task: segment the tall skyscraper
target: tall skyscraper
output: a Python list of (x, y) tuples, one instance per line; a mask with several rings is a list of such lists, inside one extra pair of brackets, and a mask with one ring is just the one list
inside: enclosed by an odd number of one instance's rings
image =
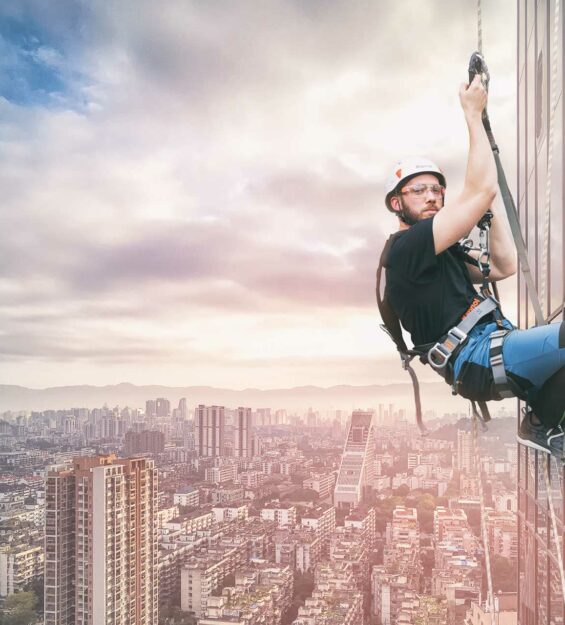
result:
[(339, 508), (348, 508), (356, 506), (365, 499), (374, 482), (374, 469), (375, 449), (373, 419), (373, 412), (353, 411), (347, 434), (338, 476), (334, 493), (334, 507)]
[(179, 400), (178, 408), (180, 417), (180, 419), (184, 421), (188, 418), (188, 414), (187, 401), (184, 397)]
[[(565, 26), (564, 8), (554, 0), (535, 2), (517, 0), (517, 158), (516, 162), (517, 182), (515, 198), (528, 252), (529, 262), (539, 295), (545, 322), (564, 322), (565, 305), (564, 254), (565, 246), (564, 189), (565, 143), (563, 139), (565, 124), (565, 98), (563, 93), (565, 49), (563, 30)], [(565, 600), (562, 589), (558, 550), (563, 550), (565, 485), (564, 469), (559, 458), (552, 459), (550, 465), (550, 488), (548, 493), (545, 473), (548, 459), (543, 452), (518, 444), (518, 609), (518, 625), (545, 625), (565, 622)], [(536, 323), (523, 273), (518, 271), (518, 326), (528, 328)], [(502, 160), (508, 166), (512, 162), (513, 154), (502, 154)], [(554, 503), (555, 518), (549, 511), (548, 499), (550, 494)], [(554, 535), (554, 520), (561, 547), (556, 547)], [(549, 248), (545, 243), (545, 227), (549, 236)], [(557, 31), (555, 21), (556, 15), (560, 18)], [(559, 36), (554, 47), (555, 32)]]
[(235, 419), (234, 438), (234, 455), (237, 457), (250, 457), (253, 455), (252, 442), (252, 412), (251, 408), (238, 407), (237, 414)]
[(45, 625), (158, 625), (157, 472), (151, 459), (118, 459), (113, 455), (106, 456), (74, 458), (72, 467), (53, 467), (48, 471), (46, 491)]
[(195, 444), (198, 456), (209, 457), (215, 457), (224, 455), (225, 410), (223, 406), (208, 406), (200, 405), (196, 408), (194, 421), (195, 429)]

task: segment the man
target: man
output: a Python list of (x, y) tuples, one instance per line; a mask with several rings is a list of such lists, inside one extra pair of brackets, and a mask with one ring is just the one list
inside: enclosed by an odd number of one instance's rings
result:
[[(386, 270), (386, 299), (417, 346), (425, 346), (424, 351), (445, 338), (448, 331), (456, 326), (483, 301), (472, 285), (483, 281), (482, 272), (463, 258), (457, 242), (468, 234), (489, 208), (493, 214), (490, 232), (490, 281), (497, 281), (517, 273), (516, 253), (504, 211), (493, 205), (497, 190), (497, 173), (494, 157), (480, 117), (488, 99), (479, 76), (469, 85), (462, 85), (459, 95), (469, 134), (468, 162), (463, 188), (456, 198), (444, 205), (446, 181), (440, 169), (428, 159), (409, 158), (399, 162), (387, 183), (386, 206), (399, 218), (399, 231), (389, 239), (384, 265)], [(565, 324), (554, 324), (524, 331), (517, 329), (497, 311), (487, 311), (451, 355), (449, 364), (450, 378), (458, 392), (469, 399), (499, 399), (490, 366), (490, 344), (493, 333), (501, 329), (508, 330), (502, 346), (503, 366), (508, 382), (519, 395), (527, 400), (535, 410), (526, 414), (520, 427), (519, 439), (526, 445), (540, 450), (561, 452), (565, 418)]]

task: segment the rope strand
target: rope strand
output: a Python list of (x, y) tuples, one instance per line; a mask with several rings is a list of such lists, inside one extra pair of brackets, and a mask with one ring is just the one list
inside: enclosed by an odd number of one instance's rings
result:
[(478, 52), (482, 55), (482, 15), (481, 0), (477, 0), (477, 15), (478, 37), (478, 41), (477, 48)]

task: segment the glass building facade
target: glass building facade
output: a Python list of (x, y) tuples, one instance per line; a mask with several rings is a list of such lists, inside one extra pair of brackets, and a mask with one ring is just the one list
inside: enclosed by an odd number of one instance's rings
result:
[[(563, 7), (559, 15), (557, 55), (553, 49), (555, 0), (518, 0), (517, 77), (518, 119), (517, 136), (517, 202), (522, 230), (529, 252), (529, 259), (538, 290), (541, 294), (543, 314), (549, 322), (563, 320), (564, 298), (564, 271), (565, 249), (563, 197), (564, 164), (563, 151), (563, 124), (565, 108), (563, 94)], [(518, 447), (518, 548), (519, 554), (518, 625), (555, 625), (564, 623), (564, 603), (556, 549), (551, 526), (545, 476), (546, 456), (523, 446)], [(550, 482), (562, 551), (564, 534), (564, 472), (560, 462), (554, 459), (550, 463)], [(552, 97), (556, 103), (554, 114), (551, 189), (551, 201), (549, 215), (549, 246), (545, 254), (546, 192), (548, 176), (549, 137)], [(536, 323), (524, 281), (520, 275), (518, 289), (519, 327), (526, 328)], [(553, 81), (553, 61), (557, 62), (556, 77)]]

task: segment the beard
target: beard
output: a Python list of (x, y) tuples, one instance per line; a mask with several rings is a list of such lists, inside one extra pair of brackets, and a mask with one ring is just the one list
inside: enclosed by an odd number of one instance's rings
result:
[[(415, 224), (421, 220), (430, 218), (432, 216), (422, 216), (425, 211), (417, 211), (413, 209), (406, 205), (402, 197), (403, 196), (399, 196), (399, 202), (401, 209), (399, 215), (401, 220), (405, 223), (410, 226)], [(440, 206), (433, 206), (434, 210), (439, 210)], [(430, 209), (433, 207), (429, 207)]]

